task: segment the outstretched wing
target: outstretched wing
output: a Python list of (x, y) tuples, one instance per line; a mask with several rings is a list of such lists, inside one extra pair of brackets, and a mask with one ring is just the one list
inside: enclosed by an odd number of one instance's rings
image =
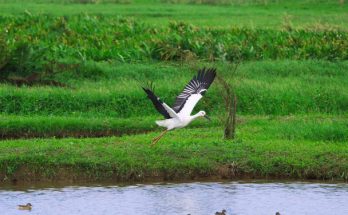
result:
[(203, 68), (203, 69), (199, 70), (197, 75), (193, 77), (193, 78), (185, 87), (183, 91), (180, 95), (176, 97), (176, 100), (173, 106), (173, 110), (177, 113), (179, 113), (182, 115), (190, 115), (193, 109), (197, 103), (203, 96), (214, 80), (216, 75), (216, 70), (215, 68), (211, 68), (207, 69)]
[(159, 97), (158, 97), (154, 94), (153, 90), (146, 88), (142, 87), (143, 89), (146, 93), (148, 97), (152, 102), (155, 107), (159, 113), (160, 113), (167, 119), (173, 118), (177, 118), (178, 117), (175, 111), (162, 101), (161, 101)]

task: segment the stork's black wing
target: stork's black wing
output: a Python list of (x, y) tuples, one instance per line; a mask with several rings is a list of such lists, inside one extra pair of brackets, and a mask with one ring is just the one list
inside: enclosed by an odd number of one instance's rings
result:
[(216, 70), (215, 68), (211, 68), (207, 69), (203, 68), (204, 69), (199, 70), (197, 75), (193, 77), (193, 78), (185, 87), (183, 91), (180, 95), (176, 97), (176, 100), (173, 106), (173, 110), (177, 113), (179, 113), (186, 105), (185, 110), (184, 109), (185, 114), (190, 114), (196, 104), (204, 94), (206, 91), (210, 86), (214, 80), (216, 75)]
[(164, 107), (163, 104), (163, 103), (160, 99), (160, 98), (155, 95), (152, 90), (143, 87), (143, 89), (146, 93), (148, 97), (152, 102), (155, 107), (159, 113), (160, 113), (167, 119), (171, 118), (171, 117)]

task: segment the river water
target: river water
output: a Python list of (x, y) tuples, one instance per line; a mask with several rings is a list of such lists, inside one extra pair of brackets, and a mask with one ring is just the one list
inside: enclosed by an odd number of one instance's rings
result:
[[(235, 182), (224, 182), (214, 183), (210, 182), (196, 183), (142, 184), (123, 186), (72, 186), (47, 188), (37, 187), (0, 187), (0, 215), (24, 214), (55, 215), (91, 214), (150, 215), (169, 215), (173, 214), (184, 215), (213, 215), (217, 211), (226, 210), (228, 215), (274, 215), (277, 211), (282, 215), (348, 215), (348, 184), (333, 184), (290, 182), (285, 183)], [(30, 202), (33, 206), (31, 211), (22, 211), (17, 209), (17, 204), (25, 204)]]

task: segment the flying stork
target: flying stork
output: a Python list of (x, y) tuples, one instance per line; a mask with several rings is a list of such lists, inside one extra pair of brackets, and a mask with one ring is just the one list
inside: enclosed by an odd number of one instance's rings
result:
[(214, 80), (216, 75), (216, 68), (211, 68), (207, 69), (203, 68), (204, 69), (199, 70), (197, 75), (193, 77), (191, 81), (186, 85), (184, 89), (176, 98), (176, 100), (172, 108), (162, 101), (154, 93), (153, 87), (147, 88), (143, 87), (143, 89), (146, 93), (148, 98), (151, 100), (157, 111), (166, 118), (163, 120), (157, 120), (156, 123), (159, 126), (166, 128), (159, 136), (153, 139), (152, 144), (153, 145), (157, 143), (167, 131), (179, 128), (182, 128), (186, 126), (194, 120), (200, 117), (204, 117), (209, 120), (210, 120), (205, 111), (200, 111), (196, 114), (191, 116), (191, 113), (195, 106), (198, 102), (203, 96)]

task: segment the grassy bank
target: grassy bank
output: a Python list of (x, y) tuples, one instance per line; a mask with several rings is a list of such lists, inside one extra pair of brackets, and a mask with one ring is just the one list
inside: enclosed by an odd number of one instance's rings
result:
[(155, 147), (148, 146), (151, 140), (158, 132), (152, 133), (119, 137), (92, 139), (43, 139), (2, 141), (0, 145), (0, 175), (3, 182), (13, 181), (94, 181), (106, 179), (117, 181), (170, 180), (185, 180), (202, 178), (229, 179), (252, 178), (280, 178), (334, 180), (348, 180), (348, 170), (347, 161), (348, 155), (347, 120), (333, 126), (335, 119), (317, 120), (309, 121), (305, 119), (299, 120), (294, 117), (287, 119), (281, 118), (264, 117), (244, 120), (238, 128), (238, 138), (233, 141), (222, 141), (222, 129), (218, 127), (186, 129), (171, 132)]

